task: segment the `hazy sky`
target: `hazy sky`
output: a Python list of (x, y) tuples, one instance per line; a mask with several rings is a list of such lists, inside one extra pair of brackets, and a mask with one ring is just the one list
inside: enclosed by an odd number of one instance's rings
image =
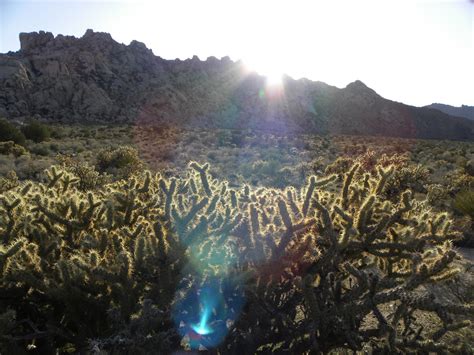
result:
[(305, 77), (341, 87), (358, 78), (386, 98), (419, 106), (439, 102), (455, 105), (474, 105), (474, 0), (395, 0), (391, 1), (377, 0), (324, 1), (312, 0), (165, 0), (146, 1), (36, 0), (0, 0), (0, 53), (19, 50), (18, 33), (42, 30), (81, 37), (88, 28), (111, 33), (115, 40), (127, 44), (134, 39), (144, 42), (155, 54), (167, 59), (191, 57), (195, 54), (204, 59), (212, 55), (218, 57), (229, 55), (233, 60), (241, 59), (260, 73), (272, 75), (286, 73), (295, 78)]

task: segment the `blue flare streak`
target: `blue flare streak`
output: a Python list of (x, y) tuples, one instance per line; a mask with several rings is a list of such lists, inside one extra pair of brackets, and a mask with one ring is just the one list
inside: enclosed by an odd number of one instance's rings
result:
[(210, 334), (214, 331), (207, 324), (210, 314), (210, 309), (209, 307), (205, 307), (204, 311), (201, 317), (200, 323), (192, 325), (191, 328), (197, 333), (201, 335), (205, 335)]

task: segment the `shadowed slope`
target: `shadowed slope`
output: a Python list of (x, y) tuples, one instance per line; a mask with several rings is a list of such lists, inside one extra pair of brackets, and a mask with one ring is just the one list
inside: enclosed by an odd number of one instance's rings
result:
[(185, 60), (166, 60), (157, 56), (142, 43), (133, 40), (129, 46), (115, 42), (109, 34), (88, 30), (82, 38), (45, 33), (20, 33), (21, 51), (0, 55), (0, 115), (11, 119), (33, 117), (63, 121), (163, 123), (192, 126), (243, 128), (298, 132), (384, 135), (406, 137), (473, 140), (474, 136), (474, 122), (426, 108), (418, 108), (387, 100), (358, 80), (342, 89), (305, 79), (295, 80), (285, 76), (282, 88), (266, 86), (265, 78), (247, 70), (241, 62), (233, 62), (227, 57), (220, 59), (211, 56), (203, 62), (197, 57)]

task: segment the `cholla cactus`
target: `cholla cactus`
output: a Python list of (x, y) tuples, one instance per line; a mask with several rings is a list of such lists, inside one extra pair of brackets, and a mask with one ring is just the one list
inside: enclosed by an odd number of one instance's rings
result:
[[(366, 344), (370, 344), (373, 350), (393, 352), (420, 351), (454, 351), (439, 340), (446, 332), (468, 325), (465, 321), (456, 323), (449, 314), (472, 312), (472, 306), (442, 305), (430, 294), (420, 294), (423, 285), (451, 278), (458, 272), (451, 264), (457, 254), (451, 250), (451, 242), (459, 236), (450, 230), (450, 222), (445, 214), (434, 215), (424, 209), (423, 204), (411, 200), (410, 191), (403, 192), (398, 203), (386, 202), (382, 196), (383, 186), (394, 169), (378, 169), (379, 177), (375, 179), (365, 176), (358, 180), (354, 179), (357, 165), (346, 175), (340, 196), (323, 191), (313, 192), (311, 208), (302, 215), (297, 209), (287, 207), (296, 200), (279, 198), (276, 202), (282, 223), (272, 230), (273, 239), (266, 249), (278, 251), (267, 258), (268, 265), (259, 266), (255, 279), (256, 293), (250, 297), (248, 310), (236, 325), (235, 338), (229, 337), (227, 341), (248, 351), (288, 351), (297, 353), (306, 351), (325, 352), (342, 346), (358, 351)], [(423, 328), (411, 315), (416, 311), (432, 312), (440, 318), (440, 330), (432, 334), (424, 333)], [(297, 206), (306, 207), (307, 196), (301, 191)], [(256, 225), (257, 218), (252, 218), (251, 230), (263, 230), (265, 225)], [(363, 324), (369, 316), (375, 317), (373, 328)], [(313, 177), (306, 191), (312, 191)], [(251, 207), (251, 215), (256, 213)], [(267, 333), (263, 329), (273, 329)], [(427, 341), (432, 336), (435, 341)]]
[(9, 171), (4, 178), (0, 176), (0, 193), (6, 192), (6, 191), (18, 186), (19, 185), (19, 181), (17, 175), (14, 171)]
[(449, 201), (449, 192), (447, 188), (439, 184), (431, 184), (427, 186), (426, 185), (427, 195), (426, 199), (431, 206), (442, 207), (446, 204), (446, 201)]
[(16, 144), (12, 141), (8, 141), (4, 142), (0, 142), (0, 154), (7, 155), (11, 154), (16, 157), (17, 157), (28, 154), (28, 152), (23, 146)]
[[(8, 325), (0, 331), (0, 352), (17, 352), (32, 344), (45, 353), (63, 349), (126, 352), (168, 352), (179, 350), (182, 338), (207, 347), (213, 336), (194, 338), (180, 332), (189, 328), (188, 315), (200, 311), (199, 292), (211, 284), (220, 299), (206, 315), (217, 337), (211, 345), (221, 351), (264, 352), (268, 351), (325, 352), (341, 347), (356, 350), (368, 345), (377, 350), (396, 352), (415, 351), (455, 351), (442, 342), (444, 333), (465, 326), (466, 322), (455, 322), (451, 315), (473, 311), (469, 306), (442, 304), (424, 291), (423, 285), (451, 278), (458, 271), (451, 265), (457, 254), (451, 248), (451, 241), (457, 238), (446, 214), (434, 214), (412, 199), (409, 191), (403, 192), (396, 203), (383, 198), (384, 187), (394, 170), (377, 167), (377, 176), (357, 174), (358, 164), (345, 174), (341, 191), (334, 193), (326, 188), (336, 182), (338, 176), (310, 177), (303, 189), (229, 188), (227, 182), (211, 179), (208, 166), (192, 162), (186, 176), (169, 178), (146, 172), (87, 191), (73, 171), (52, 166), (42, 183), (22, 183), (0, 194), (0, 322)], [(440, 330), (429, 333), (418, 326), (413, 315), (415, 311), (429, 312), (439, 316)]]

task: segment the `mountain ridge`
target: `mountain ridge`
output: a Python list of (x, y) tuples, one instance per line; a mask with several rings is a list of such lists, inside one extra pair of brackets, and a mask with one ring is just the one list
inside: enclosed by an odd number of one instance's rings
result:
[(341, 89), (319, 81), (313, 81), (305, 78), (296, 80), (285, 75), (282, 87), (267, 87), (264, 77), (248, 70), (240, 61), (234, 62), (228, 57), (209, 57), (203, 61), (196, 56), (183, 60), (167, 60), (157, 56), (141, 42), (133, 41), (128, 45), (117, 43), (109, 33), (88, 31), (81, 37), (57, 35), (44, 31), (20, 34), (20, 51), (0, 55), (0, 116), (20, 120), (28, 117), (65, 122), (93, 122), (151, 124), (170, 124), (188, 126), (261, 129), (288, 132), (305, 132), (323, 134), (348, 134), (377, 135), (420, 138), (474, 140), (474, 122), (427, 108), (418, 108), (385, 99), (358, 80)]
[(436, 109), (452, 116), (462, 117), (474, 120), (474, 106), (462, 105), (459, 107), (438, 103), (434, 103), (426, 106), (424, 107), (429, 108)]

